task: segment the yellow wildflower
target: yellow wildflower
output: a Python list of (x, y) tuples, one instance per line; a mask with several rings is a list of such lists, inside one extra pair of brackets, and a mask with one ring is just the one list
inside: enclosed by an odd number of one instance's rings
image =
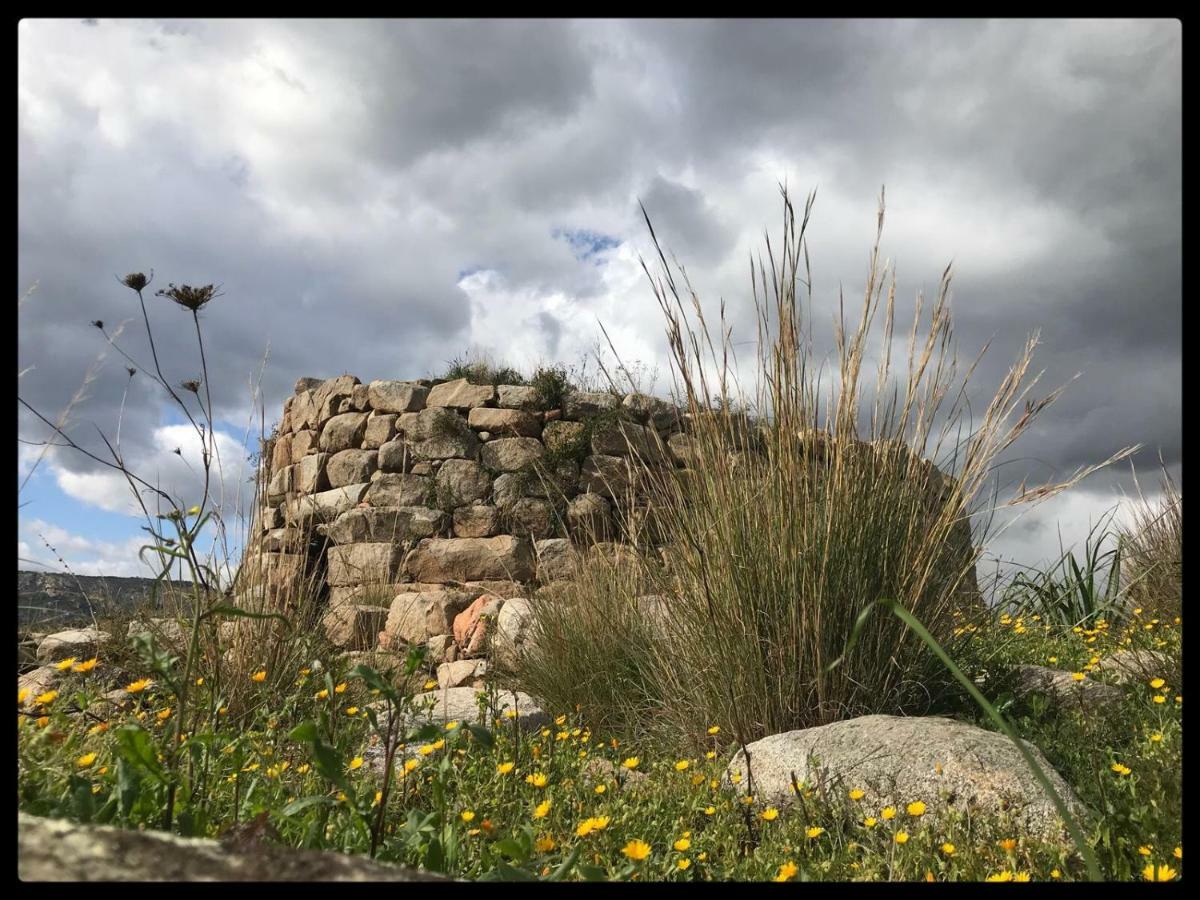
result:
[(678, 771), (685, 771), (689, 766), (689, 762), (686, 760), (681, 760), (676, 762), (674, 768)]
[(546, 774), (538, 772), (527, 775), (525, 781), (537, 788), (544, 788), (548, 783), (548, 777)]
[(673, 846), (676, 851), (680, 852), (684, 852), (690, 848), (692, 842), (686, 836), (674, 842)]
[(349, 766), (350, 770), (356, 770), (362, 767), (364, 761), (361, 756), (356, 756), (350, 761)]
[(546, 817), (552, 806), (552, 800), (547, 799), (538, 804), (533, 813), (533, 817), (536, 819), (541, 819)]
[(334, 692), (340, 694), (345, 692), (347, 688), (347, 682), (341, 682), (334, 687)]
[(710, 816), (715, 815), (715, 807), (710, 805), (706, 807), (703, 811), (705, 815)]
[(1174, 879), (1177, 873), (1169, 866), (1161, 863), (1157, 866), (1150, 864), (1145, 867), (1142, 872), (1144, 880), (1155, 882), (1165, 882)]
[(637, 756), (626, 758), (621, 765), (628, 770), (633, 770), (637, 768), (640, 761)]
[(469, 810), (465, 810), (461, 812), (460, 816), (463, 822), (470, 823), (475, 817), (475, 813)]
[(797, 865), (790, 861), (781, 865), (773, 881), (778, 882), (786, 882), (795, 876), (799, 870)]
[(513, 770), (515, 764), (512, 762), (505, 762), (497, 765), (497, 772), (502, 775), (507, 774)]
[(707, 733), (710, 735), (716, 735), (721, 731), (720, 726), (714, 725), (707, 728)]
[(806, 837), (810, 839), (815, 839), (824, 833), (825, 829), (818, 826), (813, 826), (806, 829)]
[(267, 675), (266, 669), (262, 669), (255, 672), (250, 676), (251, 680), (258, 683), (265, 682)]
[(913, 817), (920, 817), (926, 812), (926, 804), (920, 800), (907, 804), (906, 810), (908, 814)]
[(626, 846), (622, 849), (622, 853), (630, 859), (636, 861), (641, 861), (647, 858), (651, 852), (651, 846), (640, 839), (633, 839), (628, 842)]
[(942, 851), (945, 855), (950, 856), (954, 854), (956, 850), (955, 845), (949, 842), (945, 842), (941, 847)]
[(1156, 678), (1149, 682), (1149, 685), (1153, 688), (1157, 690), (1162, 688), (1165, 684), (1165, 680), (1161, 678)]
[(90, 752), (79, 757), (76, 761), (77, 766), (81, 768), (86, 768), (91, 766), (96, 761), (97, 755), (95, 752)]
[(76, 657), (69, 657), (54, 664), (54, 668), (61, 672), (71, 668), (76, 662)]
[(760, 815), (764, 821), (773, 821), (779, 816), (779, 812), (775, 807), (770, 807), (763, 811)]
[(889, 806), (884, 808), (881, 812), (882, 818), (886, 820), (890, 820), (894, 818), (896, 814), (896, 811), (894, 807)]
[(895, 834), (894, 839), (897, 844), (902, 844), (906, 843), (909, 839), (909, 835), (904, 831), (900, 831)]
[(98, 658), (92, 656), (89, 660), (79, 663), (73, 667), (72, 671), (76, 673), (86, 673), (92, 671), (98, 664)]
[(683, 871), (690, 867), (690, 859), (682, 858), (676, 861), (676, 868), (681, 871)]
[(35, 698), (35, 703), (41, 705), (48, 705), (54, 701), (58, 697), (59, 693), (57, 690), (51, 690), (41, 694)]
[(552, 836), (543, 836), (538, 838), (535, 844), (535, 850), (540, 853), (547, 853), (553, 851), (557, 845)]
[(864, 791), (856, 788), (849, 791), (848, 794), (849, 798), (854, 801), (858, 801), (862, 799), (865, 795)]

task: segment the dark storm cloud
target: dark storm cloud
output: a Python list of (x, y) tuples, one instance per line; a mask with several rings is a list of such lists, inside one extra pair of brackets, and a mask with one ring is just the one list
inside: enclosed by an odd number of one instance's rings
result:
[[(263, 390), (270, 423), (297, 376), (351, 372), (363, 378), (426, 376), (481, 337), (536, 355), (590, 346), (596, 316), (664, 364), (661, 327), (647, 287), (629, 260), (596, 266), (555, 234), (593, 232), (650, 255), (636, 200), (644, 201), (666, 248), (676, 251), (707, 303), (723, 297), (740, 336), (754, 337), (745, 259), (779, 223), (776, 182), (787, 178), (796, 198), (819, 186), (812, 231), (815, 320), (824, 339), (842, 286), (850, 313), (860, 295), (879, 184), (889, 186), (884, 254), (899, 260), (899, 322), (953, 257), (956, 340), (963, 358), (994, 342), (977, 374), (973, 408), (997, 385), (1028, 332), (1040, 327), (1046, 390), (1084, 373), (1012, 452), (1011, 482), (1062, 475), (1130, 443), (1145, 443), (1138, 468), (1181, 464), (1181, 29), (1177, 22), (1137, 21), (368, 21), (26, 22), (19, 35), (19, 294), (38, 278), (41, 289), (19, 312), (21, 395), (52, 414), (66, 402), (102, 343), (88, 321), (135, 319), (125, 334), (132, 353), (149, 359), (135, 297), (110, 276), (155, 267), (158, 282), (223, 283), (226, 294), (204, 313), (217, 407), (239, 421), (249, 408), (247, 382), (271, 342)], [(186, 314), (149, 297), (164, 367), (173, 381), (196, 375), (194, 340)], [(163, 414), (148, 387), (135, 378), (122, 437), (149, 448)], [(87, 417), (114, 424), (126, 378), (115, 356), (93, 386)], [(470, 295), (462, 275), (484, 270), (488, 291)], [(1129, 484), (1118, 472), (1104, 486)]]

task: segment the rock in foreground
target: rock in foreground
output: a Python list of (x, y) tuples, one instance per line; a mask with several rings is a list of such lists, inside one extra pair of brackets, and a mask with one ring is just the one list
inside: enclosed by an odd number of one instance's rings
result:
[(301, 850), (261, 843), (241, 848), (206, 839), (190, 839), (159, 832), (142, 832), (42, 818), (19, 813), (18, 850), (18, 877), (23, 881), (163, 881), (447, 881), (441, 876), (373, 862), (363, 857)]
[[(871, 715), (824, 726), (772, 735), (748, 745), (756, 797), (763, 803), (786, 803), (794, 797), (791, 778), (819, 792), (823, 784), (831, 797), (845, 798), (849, 789), (863, 789), (862, 808), (875, 811), (888, 804), (902, 811), (908, 803), (920, 800), (927, 805), (927, 815), (935, 818), (944, 804), (975, 813), (995, 814), (1008, 810), (1024, 830), (1058, 838), (1062, 833), (1055, 807), (1013, 743), (1006, 736), (947, 718)], [(1025, 743), (1073, 815), (1080, 816), (1087, 810), (1035, 746)], [(741, 775), (736, 789), (745, 794), (748, 781), (742, 751), (737, 752), (726, 769), (724, 780), (730, 785), (732, 776)]]

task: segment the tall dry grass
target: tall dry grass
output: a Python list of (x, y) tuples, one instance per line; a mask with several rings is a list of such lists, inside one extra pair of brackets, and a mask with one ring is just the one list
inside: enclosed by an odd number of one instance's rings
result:
[(1161, 497), (1155, 502), (1148, 501), (1139, 489), (1131, 524), (1121, 531), (1121, 546), (1123, 551), (1122, 578), (1126, 605), (1132, 608), (1142, 608), (1150, 614), (1171, 617), (1181, 615), (1182, 601), (1182, 492), (1164, 466), (1160, 483)]
[[(638, 552), (631, 556), (600, 555), (584, 567), (577, 581), (536, 600), (531, 649), (520, 662), (520, 683), (554, 708), (582, 707), (589, 720), (643, 740), (683, 746), (716, 723), (743, 741), (864, 713), (928, 710), (939, 666), (922, 642), (895, 616), (874, 616), (840, 666), (832, 670), (862, 609), (878, 598), (895, 599), (945, 641), (957, 610), (978, 601), (974, 570), (984, 535), (970, 533), (969, 519), (996, 459), (1059, 394), (1029, 400), (1036, 336), (1031, 338), (977, 419), (966, 417), (966, 390), (979, 359), (961, 370), (952, 351), (948, 268), (943, 274), (926, 320), (919, 297), (904, 361), (892, 361), (896, 290), (894, 274), (879, 258), (884, 202), (857, 322), (836, 321), (837, 372), (822, 382), (804, 313), (812, 298), (805, 236), (814, 202), (810, 195), (799, 220), (785, 190), (782, 238), (751, 266), (759, 342), (751, 390), (742, 389), (724, 306), (712, 326), (682, 267), (668, 261), (647, 218), (658, 255), (657, 273), (645, 268), (665, 320), (677, 403), (685, 407), (693, 461), (683, 470), (639, 458), (633, 477), (650, 496), (661, 547), (627, 531)], [(1098, 467), (1090, 467), (1066, 481), (1023, 493), (1025, 501), (1052, 496)]]

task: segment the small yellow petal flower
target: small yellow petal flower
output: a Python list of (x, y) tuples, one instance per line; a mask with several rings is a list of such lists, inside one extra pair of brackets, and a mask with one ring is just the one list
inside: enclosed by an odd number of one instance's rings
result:
[(1152, 855), (1152, 848), (1145, 845), (1143, 845), (1138, 848), (1138, 852), (1140, 855), (1148, 857), (1148, 856)]
[(544, 836), (538, 838), (535, 844), (535, 850), (540, 853), (547, 853), (553, 851), (557, 845), (552, 836)]
[(505, 762), (497, 765), (497, 772), (502, 775), (510, 773), (513, 769), (515, 764), (512, 762)]
[(820, 836), (826, 830), (822, 827), (816, 826), (808, 827), (805, 833), (807, 838), (814, 839)]
[(159, 721), (165, 721), (171, 716), (172, 712), (172, 708), (166, 708), (159, 711), (156, 716)]
[(90, 752), (79, 757), (76, 761), (77, 766), (81, 768), (87, 768), (94, 764), (97, 758), (97, 754), (94, 752)]
[(673, 846), (676, 851), (683, 852), (689, 849), (691, 845), (691, 841), (685, 837), (674, 842)]
[(955, 845), (946, 841), (941, 847), (942, 851), (945, 855), (950, 856), (954, 854), (956, 850)]
[(18, 705), (23, 705), (28, 698), (31, 692), (29, 688), (21, 688), (18, 692)]
[(715, 725), (707, 728), (707, 733), (710, 735), (716, 735), (721, 731), (720, 726)]
[(786, 882), (795, 876), (799, 870), (797, 865), (789, 861), (780, 866), (777, 874), (772, 880), (776, 882)]
[(252, 681), (259, 683), (264, 682), (267, 676), (267, 671), (264, 669), (255, 672), (250, 676)]
[(926, 804), (921, 801), (916, 801), (907, 805), (906, 810), (908, 814), (913, 817), (920, 817), (926, 812)]
[(894, 807), (889, 806), (884, 808), (881, 812), (882, 818), (886, 820), (890, 820), (894, 818), (896, 814), (896, 811)]
[(715, 807), (710, 805), (706, 807), (703, 811), (705, 815), (710, 816), (715, 815)]
[(1161, 864), (1157, 866), (1150, 864), (1143, 869), (1143, 877), (1145, 881), (1160, 882), (1164, 882), (1172, 880), (1177, 874), (1175, 870), (1165, 864)]
[(689, 762), (686, 760), (681, 760), (676, 762), (674, 768), (678, 771), (685, 771), (689, 766)]
[(314, 694), (314, 699), (322, 700), (329, 697), (329, 693), (328, 689), (322, 689)]
[(1082, 672), (1073, 672), (1072, 675), (1072, 679), (1077, 682), (1081, 682), (1086, 679), (1086, 675)]
[(856, 788), (849, 791), (848, 795), (850, 799), (854, 801), (858, 801), (862, 799), (865, 795), (864, 791)]
[(41, 705), (48, 705), (54, 701), (58, 697), (59, 693), (57, 690), (51, 690), (41, 694), (35, 698), (35, 703)]
[(597, 784), (594, 789), (594, 792), (599, 795), (606, 793), (606, 785), (602, 784)]
[(355, 756), (348, 765), (351, 770), (356, 770), (362, 767), (364, 761), (361, 756)]
[(475, 813), (469, 810), (465, 810), (461, 812), (460, 816), (463, 822), (470, 823), (475, 817)]
[(1010, 852), (1015, 849), (1017, 845), (1017, 841), (1014, 839), (1008, 838), (1010, 839), (1004, 839), (998, 842), (998, 846), (1002, 849)]
[(690, 867), (690, 860), (683, 858), (676, 861), (676, 868), (681, 871), (683, 871)]
[(633, 770), (637, 768), (640, 762), (639, 757), (629, 757), (624, 760), (622, 764), (623, 767), (629, 770)]
[(61, 672), (71, 668), (76, 662), (77, 657), (69, 657), (54, 664), (54, 668)]
[(630, 859), (636, 861), (641, 861), (647, 858), (650, 854), (652, 849), (650, 845), (639, 839), (635, 839), (628, 842), (626, 846), (622, 849), (622, 853)]
[(868, 828), (873, 828), (877, 823), (877, 819), (873, 817), (868, 817), (863, 820), (864, 826)]
[(1161, 678), (1156, 678), (1149, 682), (1150, 686), (1155, 689), (1161, 689), (1165, 684), (1165, 680)]
[(543, 773), (532, 773), (525, 778), (526, 782), (538, 788), (544, 788), (548, 783), (548, 776)]
[(533, 817), (536, 819), (541, 819), (547, 816), (552, 806), (552, 801), (547, 799), (538, 804), (533, 813)]
[(760, 814), (762, 819), (769, 822), (774, 820), (778, 817), (779, 813), (778, 809), (772, 807), (766, 809)]
[(897, 844), (903, 844), (909, 840), (909, 836), (905, 831), (900, 831), (895, 834), (894, 839)]
[(1152, 698), (1154, 703), (1161, 704), (1165, 703), (1166, 698), (1162, 695), (1157, 695)]

